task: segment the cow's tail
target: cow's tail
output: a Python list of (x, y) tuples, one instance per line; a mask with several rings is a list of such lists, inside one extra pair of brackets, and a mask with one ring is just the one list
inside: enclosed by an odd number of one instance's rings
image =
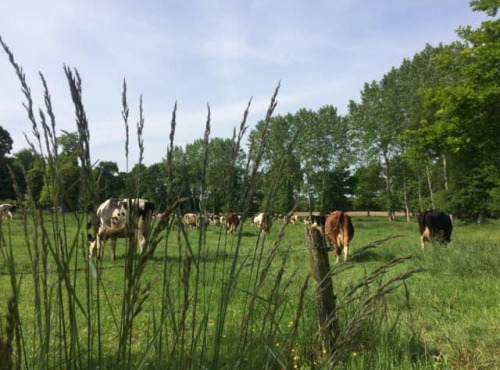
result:
[(339, 212), (339, 216), (335, 225), (333, 228), (333, 230), (338, 231), (336, 230), (341, 231), (340, 228), (344, 223), (343, 221), (344, 217), (344, 213), (341, 211), (337, 211)]

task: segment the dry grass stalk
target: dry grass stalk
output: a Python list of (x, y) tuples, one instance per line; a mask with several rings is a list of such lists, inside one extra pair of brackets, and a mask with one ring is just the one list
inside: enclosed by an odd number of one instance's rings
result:
[[(292, 329), (290, 334), (290, 338), (287, 351), (285, 352), (288, 354), (292, 353), (292, 349), (294, 349), (298, 332), (300, 319), (302, 316), (304, 309), (305, 294), (308, 288), (311, 275), (309, 272), (306, 277), (302, 286), (300, 290), (299, 298), (292, 326)], [(291, 360), (290, 358), (288, 365), (291, 369)]]
[[(425, 269), (419, 268), (410, 270), (393, 276), (384, 283), (379, 284), (376, 290), (372, 293), (370, 288), (371, 284), (382, 280), (391, 269), (412, 257), (402, 257), (400, 258), (395, 258), (368, 275), (365, 279), (346, 293), (346, 299), (338, 309), (345, 309), (352, 306), (355, 302), (359, 302), (354, 313), (343, 328), (338, 337), (335, 346), (335, 351), (331, 357), (332, 363), (337, 363), (347, 356), (350, 352), (352, 348), (359, 340), (359, 334), (366, 321), (372, 317), (374, 313), (378, 311), (381, 305), (385, 300), (386, 296), (404, 284), (405, 280), (418, 273), (425, 271)], [(353, 294), (363, 287), (366, 288), (356, 296)]]
[(126, 171), (128, 174), (128, 169), (129, 147), (129, 127), (128, 122), (129, 114), (129, 110), (127, 102), (127, 86), (125, 78), (123, 79), (122, 98), (122, 117), (124, 121), (125, 127), (125, 131), (126, 135), (125, 140), (125, 144), (126, 166)]
[(33, 135), (37, 138), (39, 144), (40, 152), (42, 154), (41, 147), (41, 141), (40, 134), (37, 123), (35, 118), (33, 106), (33, 101), (31, 95), (31, 91), (27, 83), (25, 75), (22, 68), (16, 62), (13, 54), (6, 44), (4, 42), (0, 35), (0, 43), (8, 56), (11, 64), (14, 68), (19, 80), (21, 84), (21, 88), (22, 92), (26, 99), (26, 103), (23, 103), (23, 107), (24, 107), (28, 115), (29, 120), (32, 124), (32, 131)]
[[(233, 143), (233, 148), (228, 176), (226, 180), (227, 188), (226, 209), (229, 210), (235, 209), (234, 188), (233, 184), (235, 183), (236, 171), (236, 162), (239, 155), (240, 150), (241, 146), (241, 142), (248, 128), (247, 124), (246, 124), (252, 100), (251, 97), (244, 112), (242, 121), (239, 128), (238, 134), (236, 136), (236, 128), (233, 129), (233, 135), (232, 139)], [(247, 168), (248, 171), (248, 165)]]
[[(13, 342), (16, 324), (16, 304), (14, 298), (10, 298), (8, 304), (8, 313), (6, 317), (7, 318), (6, 333), (7, 335), (5, 341), (0, 335), (0, 370), (9, 370), (13, 368), (14, 360), (13, 350), (12, 343)], [(20, 366), (18, 363), (18, 369)]]

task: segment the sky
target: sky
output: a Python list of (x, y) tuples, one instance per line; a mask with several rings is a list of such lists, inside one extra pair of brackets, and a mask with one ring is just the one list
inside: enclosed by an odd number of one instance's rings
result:
[[(75, 116), (63, 65), (77, 69), (82, 79), (83, 99), (89, 124), (91, 160), (116, 161), (122, 171), (126, 170), (125, 149), (125, 126), (121, 115), (122, 107), (121, 99), (123, 79), (127, 81), (130, 134), (129, 170), (138, 160), (136, 126), (139, 116), (139, 101), (142, 94), (145, 124), (143, 133), (145, 146), (144, 161), (147, 165), (161, 161), (166, 153), (174, 103), (178, 104), (175, 143), (183, 146), (203, 137), (209, 104), (211, 112), (211, 137), (231, 138), (234, 127), (239, 127), (248, 101), (252, 98), (248, 122), (251, 127), (263, 119), (275, 88), (281, 82), (275, 114), (293, 113), (302, 108), (316, 110), (325, 105), (332, 105), (344, 116), (350, 100), (358, 101), (364, 82), (378, 81), (392, 68), (424, 49), (425, 45), (447, 44), (458, 39), (455, 32), (459, 26), (477, 27), (487, 16), (471, 10), (468, 0), (319, 0), (307, 1), (285, 0), (228, 1), (212, 0), (109, 0), (2, 0), (0, 15), (0, 35), (24, 70), (37, 108), (44, 105), (39, 72), (43, 73), (48, 83), (56, 116), (57, 131), (76, 131)], [(22, 104), (24, 100), (17, 77), (4, 52), (0, 49), (0, 125), (7, 129), (14, 141), (12, 154), (27, 146), (25, 134), (32, 140), (31, 125)]]

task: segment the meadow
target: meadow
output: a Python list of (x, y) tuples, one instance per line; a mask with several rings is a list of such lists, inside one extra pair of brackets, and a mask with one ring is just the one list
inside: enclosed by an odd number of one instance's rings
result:
[[(500, 368), (500, 224), (494, 220), (481, 226), (456, 222), (449, 246), (430, 245), (422, 252), (416, 222), (389, 222), (383, 217), (354, 217), (355, 235), (351, 244), (349, 261), (334, 264), (334, 255), (330, 257), (340, 333), (334, 349), (327, 347), (319, 335), (315, 283), (309, 276), (310, 268), (303, 224), (287, 225), (275, 221), (269, 235), (260, 238), (257, 229), (248, 222), (234, 235), (227, 235), (224, 228), (209, 226), (206, 231), (173, 227), (159, 233), (154, 254), (140, 260), (133, 253), (133, 241), (119, 240), (116, 261), (111, 261), (109, 245), (101, 262), (89, 260), (84, 222), (70, 213), (57, 216), (43, 212), (45, 229), (35, 228), (31, 219), (26, 218), (26, 228), (19, 212), (14, 219), (1, 222), (2, 238), (0, 268), (0, 323), (3, 342), (7, 338), (15, 312), (8, 303), (13, 294), (18, 296), (20, 341), (12, 344), (16, 366), (54, 368), (210, 368), (214, 369), (297, 368), (343, 368), (366, 369), (399, 368)], [(398, 235), (368, 250), (363, 247), (392, 235)], [(56, 238), (66, 250), (57, 250)]]

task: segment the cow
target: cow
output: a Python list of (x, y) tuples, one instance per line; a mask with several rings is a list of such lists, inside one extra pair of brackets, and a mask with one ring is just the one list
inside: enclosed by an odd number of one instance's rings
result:
[(310, 223), (314, 226), (319, 227), (323, 229), (325, 226), (327, 217), (325, 214), (321, 213), (317, 215), (312, 214), (310, 218)]
[(186, 213), (183, 217), (183, 221), (186, 228), (187, 228), (190, 226), (197, 227), (198, 229), (199, 225), (199, 219), (197, 215), (193, 213)]
[(434, 209), (425, 211), (417, 215), (421, 239), (421, 245), (422, 249), (425, 249), (425, 242), (434, 239), (441, 243), (446, 244), (451, 241), (451, 235), (453, 228), (450, 216), (443, 211), (438, 209)]
[(301, 222), (303, 221), (303, 217), (296, 214), (294, 214), (290, 216), (289, 221), (291, 224), (295, 224), (296, 223)]
[[(154, 204), (145, 199), (122, 199), (110, 198), (101, 204), (98, 208), (96, 214), (98, 221), (98, 230), (95, 236), (89, 234), (88, 237), (90, 243), (89, 250), (91, 256), (102, 257), (102, 251), (104, 243), (111, 238), (112, 260), (116, 260), (116, 246), (117, 238), (124, 238), (128, 237), (135, 232), (141, 253), (143, 251), (149, 236), (151, 220), (154, 209)], [(133, 217), (133, 225), (129, 225), (129, 220)]]
[(218, 215), (217, 215), (214, 214), (209, 216), (209, 224), (215, 226), (220, 226), (221, 224), (221, 217)]
[(225, 217), (226, 223), (225, 222), (227, 232), (232, 235), (236, 230), (240, 222), (240, 219), (237, 213), (227, 213)]
[(269, 233), (270, 229), (272, 225), (272, 220), (271, 216), (267, 213), (263, 212), (254, 217), (252, 221), (254, 225), (256, 225), (259, 229), (261, 235)]
[(1, 204), (0, 207), (0, 220), (4, 218), (4, 217), (8, 217), (11, 221), (16, 210), (16, 206), (7, 203), (5, 204)]
[(326, 216), (324, 227), (325, 235), (328, 240), (335, 248), (336, 260), (338, 264), (340, 255), (343, 249), (344, 261), (346, 261), (348, 257), (348, 252), (349, 244), (354, 235), (354, 227), (349, 215), (341, 211), (335, 211)]

